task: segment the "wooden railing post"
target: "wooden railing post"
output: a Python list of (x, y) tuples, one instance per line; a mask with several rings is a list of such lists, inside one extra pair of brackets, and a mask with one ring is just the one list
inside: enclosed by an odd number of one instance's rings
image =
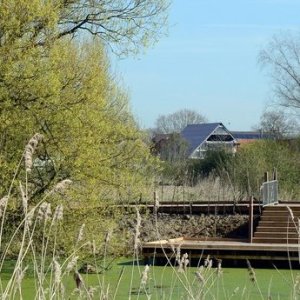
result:
[(269, 174), (270, 173), (266, 172), (264, 174), (264, 182), (268, 182), (269, 180)]
[(153, 206), (153, 213), (156, 217), (158, 212), (159, 206), (159, 200), (157, 191), (154, 191), (153, 196), (154, 200), (153, 198), (154, 201)]
[(248, 225), (249, 231), (248, 233), (249, 243), (252, 243), (253, 241), (253, 196), (251, 196), (249, 202), (249, 221)]

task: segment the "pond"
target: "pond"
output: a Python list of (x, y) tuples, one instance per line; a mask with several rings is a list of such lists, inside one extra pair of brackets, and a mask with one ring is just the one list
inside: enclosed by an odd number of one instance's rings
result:
[[(66, 299), (99, 299), (100, 291), (104, 292), (108, 294), (108, 299), (160, 299), (233, 299), (300, 299), (300, 270), (276, 269), (261, 269), (235, 268), (223, 268), (219, 269), (215, 266), (200, 269), (196, 267), (189, 267), (183, 272), (178, 272), (178, 267), (164, 266), (150, 266), (147, 272), (145, 272), (145, 265), (134, 265), (130, 259), (121, 258), (113, 262), (108, 270), (99, 274), (82, 275), (82, 279), (84, 283), (80, 290), (75, 289), (76, 285), (72, 274), (65, 276), (62, 281)], [(23, 280), (22, 287), (22, 293), (23, 299), (33, 299), (35, 292), (35, 287), (36, 281), (32, 272), (29, 271)], [(13, 262), (6, 262), (5, 267), (1, 274), (1, 279), (4, 287), (12, 271)]]

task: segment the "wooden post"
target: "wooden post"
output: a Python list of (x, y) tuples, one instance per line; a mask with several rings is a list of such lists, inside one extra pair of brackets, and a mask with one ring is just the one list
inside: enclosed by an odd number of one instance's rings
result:
[(249, 202), (249, 217), (248, 226), (249, 230), (248, 233), (249, 243), (252, 243), (253, 241), (253, 196), (251, 196)]
[(190, 200), (189, 204), (190, 212), (191, 217), (193, 213), (193, 205), (191, 200)]
[(153, 211), (154, 215), (157, 215), (159, 206), (159, 201), (157, 191), (154, 191), (153, 196), (154, 200)]
[(265, 172), (264, 175), (264, 182), (268, 182), (269, 180), (269, 176), (268, 172)]

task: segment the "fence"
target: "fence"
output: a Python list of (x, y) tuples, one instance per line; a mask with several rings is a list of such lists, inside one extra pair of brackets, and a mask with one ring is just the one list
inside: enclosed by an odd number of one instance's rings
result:
[(268, 181), (263, 183), (261, 190), (262, 201), (264, 206), (266, 205), (278, 203), (278, 181), (276, 180), (271, 180), (273, 181)]

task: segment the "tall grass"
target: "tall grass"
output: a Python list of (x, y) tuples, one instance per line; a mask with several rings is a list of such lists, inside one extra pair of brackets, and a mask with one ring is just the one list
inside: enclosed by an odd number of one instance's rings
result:
[[(128, 283), (126, 299), (137, 299), (188, 299), (195, 300), (224, 298), (221, 294), (227, 299), (233, 299), (238, 293), (239, 289), (244, 292), (239, 293), (239, 297), (250, 299), (244, 287), (235, 287), (230, 293), (224, 289), (223, 278), (223, 272), (221, 261), (217, 261), (214, 266), (210, 257), (201, 257), (196, 269), (190, 266), (191, 258), (188, 253), (181, 253), (180, 247), (172, 249), (171, 257), (165, 253), (166, 265), (160, 268), (159, 276), (152, 265), (140, 265), (140, 252), (141, 247), (140, 232), (142, 217), (137, 209), (132, 236), (132, 250), (133, 256), (131, 274), (127, 274), (128, 278), (124, 278), (124, 267), (120, 271), (114, 286), (110, 286), (104, 275), (98, 272), (108, 269), (108, 247), (111, 240), (111, 231), (107, 234), (103, 243), (103, 256), (102, 267), (98, 263), (98, 250), (94, 241), (85, 240), (85, 225), (84, 220), (78, 227), (78, 233), (71, 251), (62, 256), (58, 236), (64, 216), (64, 206), (61, 202), (53, 207), (51, 200), (55, 195), (60, 194), (72, 184), (71, 179), (65, 179), (41, 196), (39, 202), (33, 205), (30, 204), (30, 188), (28, 182), (28, 178), (34, 162), (34, 153), (43, 136), (36, 134), (26, 145), (24, 153), (12, 179), (11, 186), (7, 194), (0, 199), (0, 216), (1, 220), (0, 231), (0, 275), (3, 271), (7, 260), (12, 252), (11, 248), (17, 249), (12, 271), (6, 279), (0, 278), (0, 299), (24, 299), (24, 281), (28, 272), (32, 272), (34, 286), (31, 293), (31, 299), (119, 299), (118, 291), (123, 280)], [(96, 279), (92, 285), (85, 283), (85, 277), (78, 272), (81, 259), (81, 249), (90, 248), (93, 266), (86, 266), (87, 269), (94, 268)], [(215, 197), (215, 195), (205, 195), (203, 190), (217, 190), (217, 196), (233, 193), (230, 187), (223, 187), (218, 180), (209, 180), (199, 186), (199, 193), (205, 197)], [(11, 220), (8, 208), (10, 204), (17, 197), (21, 211), (21, 219)], [(254, 270), (249, 262), (249, 278), (261, 299), (263, 298)], [(168, 277), (168, 291), (154, 294), (154, 289), (162, 288), (166, 281), (164, 275)], [(21, 167), (25, 169), (25, 177), (23, 181), (15, 182)], [(5, 236), (7, 226), (11, 226), (14, 222), (15, 229), (11, 236)], [(295, 278), (293, 295), (298, 295), (299, 284)], [(73, 283), (73, 288), (66, 287), (64, 283), (72, 277)], [(160, 236), (156, 218), (155, 230), (158, 240)], [(17, 187), (17, 191), (13, 191), (13, 187)], [(177, 291), (179, 285), (181, 290)]]
[[(1, 219), (0, 232), (0, 274), (3, 269), (6, 261), (12, 252), (15, 256), (14, 267), (8, 279), (4, 283), (0, 277), (0, 289), (1, 299), (23, 299), (22, 283), (27, 271), (31, 268), (34, 278), (34, 286), (32, 289), (32, 299), (61, 299), (70, 298), (65, 293), (64, 280), (70, 273), (74, 273), (74, 287), (77, 286), (73, 292), (84, 298), (91, 299), (94, 291), (98, 289), (100, 299), (106, 299), (107, 294), (104, 281), (98, 283), (98, 287), (91, 287), (87, 288), (81, 276), (77, 271), (78, 267), (77, 263), (79, 256), (80, 250), (89, 245), (91, 242), (83, 242), (84, 228), (84, 223), (79, 229), (78, 236), (73, 248), (67, 256), (62, 257), (59, 245), (57, 239), (63, 217), (64, 206), (61, 203), (52, 208), (51, 200), (55, 194), (63, 192), (73, 182), (69, 179), (63, 180), (56, 184), (51, 190), (46, 192), (35, 205), (30, 205), (30, 193), (28, 181), (28, 177), (31, 172), (34, 161), (34, 155), (39, 143), (42, 139), (41, 134), (35, 134), (29, 141), (25, 148), (24, 153), (16, 170), (9, 189), (8, 194), (0, 199), (0, 215)], [(15, 197), (19, 198), (19, 203), (21, 218), (14, 220), (10, 219), (11, 215), (7, 212), (11, 201), (15, 203)], [(16, 183), (16, 176), (20, 171), (24, 161), (25, 176), (24, 181)], [(16, 227), (11, 236), (6, 236), (6, 240), (4, 240), (6, 229), (10, 226)], [(12, 191), (14, 186), (18, 186), (18, 191), (13, 195)], [(91, 254), (96, 260), (96, 253), (94, 249)], [(10, 249), (14, 248), (13, 253)]]
[[(236, 202), (243, 199), (246, 199), (247, 195), (246, 193), (242, 193), (234, 187), (227, 175), (226, 180), (223, 178), (218, 177), (220, 176), (210, 175), (212, 176), (204, 177), (199, 179), (196, 184), (190, 185), (189, 184), (183, 185), (161, 185), (157, 186), (157, 195), (160, 201), (184, 201), (188, 202), (193, 201), (211, 202), (220, 201), (225, 201)], [(149, 192), (146, 199), (151, 199), (151, 192)]]

